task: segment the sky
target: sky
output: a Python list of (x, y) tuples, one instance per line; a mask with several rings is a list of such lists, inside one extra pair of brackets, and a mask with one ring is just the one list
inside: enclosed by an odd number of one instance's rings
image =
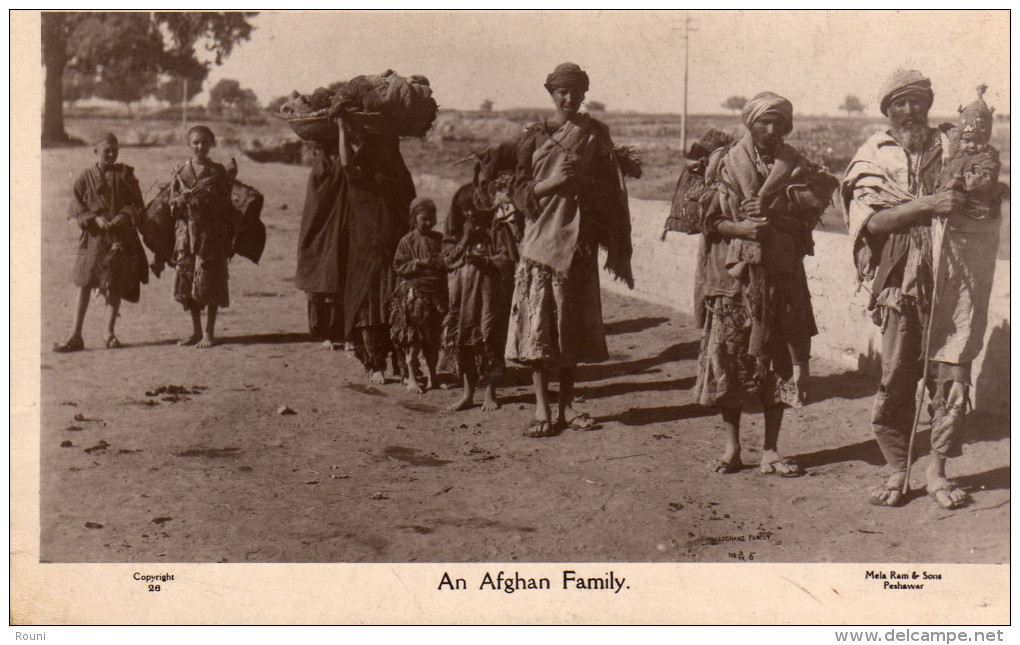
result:
[[(559, 62), (572, 61), (582, 66), (592, 79), (587, 99), (606, 103), (608, 110), (679, 114), (683, 101), (683, 13), (674, 11), (589, 11), (555, 12), (400, 11), (396, 12), (264, 12), (252, 19), (255, 30), (250, 40), (238, 46), (222, 66), (212, 68), (206, 88), (227, 77), (253, 89), (263, 103), (296, 90), (303, 93), (356, 75), (380, 73), (389, 68), (403, 75), (422, 74), (429, 78), (440, 107), (475, 110), (487, 98), (499, 109), (551, 106), (543, 85), (546, 76)], [(839, 11), (698, 11), (691, 15), (689, 97), (690, 113), (724, 112), (721, 105), (729, 95), (751, 96), (766, 89), (787, 96), (800, 114), (837, 114), (846, 94), (857, 95), (866, 105), (865, 114), (879, 115), (877, 94), (884, 79), (898, 67), (919, 68), (932, 79), (936, 95), (932, 114), (951, 115), (959, 104), (973, 100), (978, 83), (989, 85), (986, 101), (1003, 112), (1009, 112), (1009, 12), (962, 11), (845, 12)]]

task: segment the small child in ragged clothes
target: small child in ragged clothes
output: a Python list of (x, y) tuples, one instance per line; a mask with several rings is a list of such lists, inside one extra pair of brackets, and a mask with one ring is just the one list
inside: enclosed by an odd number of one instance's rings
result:
[[(393, 263), (398, 282), (391, 298), (389, 319), (391, 342), (406, 355), (407, 371), (406, 385), (409, 391), (417, 393), (436, 387), (436, 368), (441, 341), (442, 327), (447, 307), (447, 278), (446, 265), (442, 255), (442, 235), (432, 230), (436, 223), (436, 206), (431, 199), (420, 197), (411, 202), (410, 212), (413, 228), (398, 244)], [(427, 369), (427, 382), (424, 390), (419, 381), (419, 358), (423, 354)]]
[(989, 144), (994, 109), (988, 107), (982, 98), (988, 86), (981, 85), (977, 87), (978, 99), (965, 107), (960, 107), (960, 124), (943, 174), (942, 183), (944, 187), (951, 186), (965, 193), (967, 199), (963, 214), (976, 220), (999, 219), (1002, 192), (998, 182), (1001, 165), (998, 151)]
[(982, 350), (988, 323), (991, 294), (999, 249), (1003, 187), (998, 181), (1000, 169), (999, 152), (990, 144), (993, 112), (982, 99), (987, 86), (977, 87), (978, 99), (960, 110), (960, 124), (950, 132), (950, 153), (939, 182), (939, 190), (959, 190), (965, 197), (962, 208), (931, 224), (936, 270), (933, 318), (930, 322), (929, 359), (945, 366), (929, 385), (940, 424), (955, 425), (962, 422), (968, 403), (972, 364)]
[[(452, 411), (466, 410), (474, 404), (474, 395), (480, 380), (486, 381), (482, 411), (496, 410), (499, 406), (496, 390), (505, 368), (504, 356), (514, 282), (514, 273), (519, 257), (518, 245), (523, 232), (523, 216), (517, 212), (509, 195), (514, 176), (512, 170), (500, 171), (491, 160), (501, 149), (491, 146), (480, 158), (472, 191), (457, 191), (447, 221), (446, 258), (449, 269), (450, 304), (443, 332), (444, 354), (453, 359), (463, 380), (463, 394), (447, 408)], [(516, 147), (509, 146), (509, 164), (516, 164)]]
[(132, 167), (117, 162), (120, 147), (115, 135), (106, 132), (92, 146), (98, 162), (79, 174), (74, 183), (69, 218), (75, 220), (81, 230), (79, 249), (73, 273), (73, 282), (78, 287), (71, 335), (67, 339), (52, 345), (55, 352), (72, 352), (84, 349), (82, 329), (92, 290), (97, 290), (106, 300), (108, 316), (105, 344), (106, 348), (118, 348), (122, 346), (114, 332), (121, 301), (139, 302), (140, 285), (148, 282), (148, 266), (135, 224), (144, 209), (140, 188)]

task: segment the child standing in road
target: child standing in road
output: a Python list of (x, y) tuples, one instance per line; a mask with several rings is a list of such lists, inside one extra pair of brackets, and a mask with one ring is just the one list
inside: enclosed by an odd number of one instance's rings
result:
[(82, 329), (92, 290), (98, 291), (106, 300), (108, 314), (105, 344), (106, 348), (118, 348), (122, 346), (114, 332), (121, 301), (139, 302), (140, 284), (148, 283), (148, 266), (135, 224), (144, 209), (140, 188), (132, 167), (118, 162), (119, 144), (115, 135), (107, 132), (94, 143), (93, 148), (97, 163), (81, 172), (74, 182), (69, 217), (76, 221), (81, 230), (79, 249), (73, 273), (73, 282), (78, 288), (75, 305), (72, 332), (66, 340), (53, 344), (53, 351), (62, 353), (84, 350)]
[[(411, 203), (410, 214), (414, 228), (400, 240), (394, 258), (394, 270), (399, 279), (390, 303), (390, 334), (393, 345), (405, 354), (407, 365), (406, 385), (409, 392), (420, 393), (436, 386), (436, 368), (441, 340), (442, 325), (447, 306), (447, 285), (446, 266), (442, 256), (442, 235), (432, 230), (436, 223), (436, 206), (430, 198), (417, 198)], [(424, 390), (418, 379), (420, 355), (424, 355), (427, 368), (427, 382)]]
[[(183, 346), (195, 346), (202, 349), (215, 345), (215, 325), (218, 309), (229, 306), (228, 267), (233, 235), (230, 175), (224, 166), (211, 160), (208, 155), (215, 142), (215, 136), (207, 126), (192, 127), (188, 134), (188, 145), (192, 152), (191, 159), (179, 164), (174, 170), (170, 188), (170, 207), (176, 220), (173, 264), (176, 268), (174, 298), (191, 314), (193, 329), (191, 336), (178, 343)], [(201, 311), (207, 309), (207, 324), (202, 328)]]

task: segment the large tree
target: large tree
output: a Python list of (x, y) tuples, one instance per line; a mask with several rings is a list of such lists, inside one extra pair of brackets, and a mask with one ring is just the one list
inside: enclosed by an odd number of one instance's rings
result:
[[(154, 79), (156, 71), (202, 83), (208, 71), (208, 64), (199, 60), (195, 49), (201, 42), (212, 55), (216, 64), (220, 64), (236, 43), (249, 39), (252, 29), (249, 20), (255, 12), (43, 12), (41, 30), (43, 63), (46, 67), (44, 108), (42, 137), (44, 145), (61, 145), (68, 141), (63, 122), (63, 77), (66, 69), (97, 74), (99, 83), (107, 85), (106, 93), (125, 96), (132, 91), (117, 86), (137, 82), (138, 78)], [(153, 83), (146, 81), (146, 89), (154, 91)]]

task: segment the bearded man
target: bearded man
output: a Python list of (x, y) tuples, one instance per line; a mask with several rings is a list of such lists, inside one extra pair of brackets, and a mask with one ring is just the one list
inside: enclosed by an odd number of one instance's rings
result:
[[(940, 178), (950, 153), (953, 126), (928, 127), (928, 113), (934, 98), (930, 80), (915, 70), (898, 70), (883, 86), (880, 96), (880, 111), (889, 118), (890, 130), (875, 133), (863, 144), (849, 165), (841, 187), (859, 283), (870, 284), (873, 319), (882, 328), (882, 376), (871, 417), (874, 432), (890, 472), (884, 484), (871, 493), (871, 504), (896, 507), (904, 501), (909, 442), (915, 411), (915, 391), (925, 371), (923, 337), (936, 282), (932, 235), (932, 218), (946, 218), (963, 207), (965, 197), (950, 185), (940, 189)], [(967, 494), (946, 478), (946, 459), (960, 454), (960, 428), (969, 390), (970, 361), (940, 359), (931, 364), (929, 388), (932, 396), (931, 460), (926, 472), (928, 492), (942, 508), (958, 508), (968, 500)]]

